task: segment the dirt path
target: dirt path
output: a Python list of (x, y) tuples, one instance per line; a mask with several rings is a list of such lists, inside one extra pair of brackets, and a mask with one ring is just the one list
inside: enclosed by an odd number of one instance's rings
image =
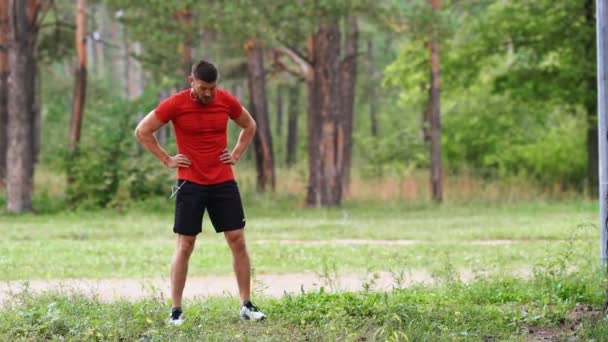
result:
[[(401, 275), (396, 275), (389, 272), (376, 272), (369, 274), (345, 274), (324, 276), (313, 273), (296, 273), (276, 275), (258, 275), (253, 281), (253, 291), (264, 296), (279, 297), (286, 293), (298, 293), (302, 291), (315, 291), (322, 287), (329, 291), (358, 291), (367, 286), (376, 291), (385, 291), (397, 286), (406, 287), (416, 283), (431, 284), (436, 281), (429, 272), (421, 270)], [(64, 293), (75, 292), (98, 298), (106, 302), (118, 299), (136, 300), (154, 295), (159, 296), (170, 297), (169, 277), (154, 277), (156, 278), (112, 279), (75, 279), (53, 280), (34, 280), (26, 283), (21, 281), (8, 281), (0, 282), (0, 305), (10, 298), (26, 289), (34, 293), (49, 291)], [(184, 293), (185, 298), (216, 296), (226, 295), (235, 297), (238, 293), (235, 279), (233, 275), (223, 276), (199, 276), (189, 278)], [(305, 244), (362, 245), (366, 244), (385, 245), (412, 245), (424, 242), (416, 240), (382, 240), (360, 239), (342, 239), (338, 240), (256, 240), (251, 243), (276, 242), (297, 245)], [(473, 245), (508, 245), (521, 242), (516, 240), (480, 240), (469, 242)], [(469, 282), (476, 276), (470, 270), (459, 270), (461, 281)], [(526, 276), (530, 274), (529, 269), (514, 273)]]
[[(437, 281), (430, 273), (423, 271), (415, 271), (406, 274), (398, 275), (387, 272), (375, 272), (365, 275), (352, 274), (335, 276), (324, 276), (312, 273), (297, 273), (277, 275), (258, 275), (253, 280), (252, 290), (258, 295), (274, 297), (279, 297), (287, 293), (299, 293), (303, 290), (307, 292), (319, 290), (322, 286), (328, 291), (358, 291), (368, 287), (376, 291), (386, 291), (396, 287), (407, 287), (417, 283), (432, 284)], [(46, 291), (52, 291), (62, 293), (81, 293), (88, 296), (96, 297), (105, 302), (121, 299), (133, 301), (146, 297), (163, 295), (164, 299), (170, 297), (169, 279), (165, 276), (145, 279), (75, 279), (53, 280), (36, 280), (26, 283), (18, 281), (7, 281), (0, 283), (0, 303), (27, 289), (34, 293), (40, 293)], [(202, 276), (192, 277), (188, 279), (184, 293), (185, 298), (216, 296), (236, 296), (238, 292), (234, 275), (225, 276)], [(463, 282), (468, 282), (474, 279), (475, 274), (470, 271), (465, 270), (459, 272), (460, 278)], [(529, 271), (514, 272), (524, 276), (529, 275)]]
[[(353, 274), (338, 276), (323, 276), (312, 273), (298, 273), (278, 275), (258, 275), (253, 282), (253, 291), (266, 296), (279, 297), (286, 293), (298, 293), (302, 291), (313, 291), (323, 287), (329, 291), (355, 291), (363, 289), (364, 285), (370, 286), (375, 290), (389, 290), (396, 286), (409, 286), (414, 283), (433, 283), (433, 277), (423, 270), (403, 275), (403, 279), (388, 272), (376, 272), (366, 276)], [(0, 303), (27, 288), (34, 293), (38, 293), (51, 290), (63, 293), (74, 292), (97, 297), (103, 301), (110, 301), (118, 299), (136, 300), (145, 297), (162, 294), (165, 298), (170, 296), (169, 278), (165, 277), (144, 279), (76, 279), (54, 280), (35, 280), (27, 283), (16, 281), (7, 281), (0, 283)], [(225, 276), (204, 276), (192, 277), (188, 279), (184, 294), (186, 298), (228, 295), (236, 296), (238, 292), (234, 275)], [(474, 276), (469, 272), (463, 272), (460, 277), (465, 281), (471, 280)]]
[[(343, 239), (321, 240), (306, 240), (285, 239), (281, 240), (252, 240), (252, 243), (258, 244), (271, 243), (276, 243), (294, 245), (382, 245), (386, 246), (389, 245), (406, 246), (424, 243), (433, 243), (433, 241), (415, 240), (388, 240), (366, 239)], [(477, 245), (491, 246), (508, 245), (527, 242), (527, 240), (475, 240), (471, 241), (463, 241), (464, 244)], [(536, 241), (543, 241), (541, 240), (533, 240)], [(454, 241), (450, 241), (451, 244)]]

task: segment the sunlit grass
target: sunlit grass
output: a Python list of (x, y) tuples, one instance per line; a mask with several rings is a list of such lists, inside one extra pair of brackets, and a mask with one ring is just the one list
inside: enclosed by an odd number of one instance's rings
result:
[[(275, 273), (321, 272), (326, 267), (336, 265), (339, 272), (364, 273), (374, 271), (407, 270), (425, 270), (431, 272), (442, 269), (447, 263), (460, 270), (481, 270), (495, 272), (529, 269), (545, 257), (559, 252), (568, 241), (575, 240), (591, 252), (596, 248), (599, 233), (596, 223), (596, 204), (592, 202), (549, 202), (501, 204), (436, 205), (420, 203), (393, 202), (385, 204), (366, 201), (350, 201), (341, 208), (311, 210), (299, 206), (296, 198), (248, 194), (244, 196), (248, 222), (246, 229), (250, 252), (257, 273)], [(26, 216), (0, 215), (0, 279), (26, 279), (132, 277), (166, 275), (174, 246), (172, 203), (167, 199), (160, 198), (136, 204), (121, 210), (78, 211)], [(194, 275), (228, 274), (232, 272), (229, 251), (222, 236), (214, 232), (206, 217), (203, 232), (199, 237), (190, 272)], [(589, 252), (592, 259), (598, 253)], [(404, 242), (390, 245), (391, 241)]]

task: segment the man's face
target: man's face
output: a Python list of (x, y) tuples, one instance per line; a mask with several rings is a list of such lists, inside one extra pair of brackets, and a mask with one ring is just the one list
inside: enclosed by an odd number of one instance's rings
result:
[(194, 97), (202, 104), (206, 104), (210, 103), (213, 99), (215, 94), (216, 88), (216, 82), (210, 83), (200, 80), (194, 79), (193, 77), (189, 77), (190, 82), (192, 87), (192, 93)]

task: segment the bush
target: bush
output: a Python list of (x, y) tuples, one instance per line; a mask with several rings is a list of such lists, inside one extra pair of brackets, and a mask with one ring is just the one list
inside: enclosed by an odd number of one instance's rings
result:
[(95, 112), (88, 111), (85, 115), (88, 119), (87, 127), (83, 127), (83, 139), (78, 150), (72, 154), (65, 152), (65, 169), (69, 178), (67, 195), (68, 201), (72, 206), (85, 207), (105, 207), (124, 200), (144, 198), (153, 195), (165, 194), (170, 183), (170, 173), (152, 156), (140, 147), (133, 135), (134, 128), (141, 116), (155, 106), (156, 100), (155, 91), (135, 101), (129, 101), (122, 99), (115, 99), (110, 103), (104, 103), (92, 108), (96, 108)]

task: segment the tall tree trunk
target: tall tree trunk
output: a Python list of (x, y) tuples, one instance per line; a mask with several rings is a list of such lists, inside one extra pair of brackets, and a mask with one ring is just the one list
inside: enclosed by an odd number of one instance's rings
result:
[(87, 79), (87, 69), (86, 65), (87, 61), (86, 40), (86, 0), (77, 0), (76, 9), (76, 25), (75, 46), (77, 54), (77, 65), (75, 69), (75, 79), (73, 97), (73, 103), (70, 130), (69, 148), (72, 153), (76, 153), (80, 141), (82, 121), (86, 95)]
[(257, 124), (258, 129), (254, 139), (254, 145), (257, 173), (257, 190), (261, 192), (265, 191), (270, 187), (273, 191), (275, 188), (275, 180), (274, 157), (273, 153), (271, 132), (268, 113), (265, 72), (263, 60), (263, 51), (262, 47), (257, 39), (252, 38), (245, 44), (248, 56), (248, 81), (251, 105), (251, 113)]
[(299, 88), (297, 84), (295, 85), (290, 85), (288, 88), (288, 97), (289, 101), (288, 108), (288, 125), (287, 138), (286, 161), (287, 166), (290, 167), (296, 163), (297, 159), (297, 152), (298, 130), (298, 115), (299, 107), (298, 109), (299, 97)]
[[(120, 87), (118, 86), (123, 84), (124, 73), (127, 68), (123, 67), (121, 73), (121, 68), (118, 67), (119, 63), (116, 67), (109, 67), (110, 76), (112, 83), (116, 85), (116, 95), (120, 96), (121, 95), (127, 96), (126, 90), (123, 86), (121, 91), (119, 91)], [(120, 23), (110, 18), (109, 23), (109, 40), (116, 43), (118, 45), (121, 39), (120, 34)], [(108, 61), (121, 61), (124, 63), (125, 58), (123, 54), (124, 44), (124, 40), (121, 48), (111, 49), (106, 49), (108, 56)]]
[(33, 144), (34, 118), (32, 114), (35, 110), (32, 99), (36, 96), (35, 80), (36, 72), (36, 42), (38, 31), (37, 20), (39, 11), (42, 3), (36, 0), (23, 1), (19, 0), (9, 0), (8, 63), (10, 73), (8, 77), (8, 140), (7, 163), (7, 208), (9, 212), (21, 213), (32, 210), (32, 198), (34, 165)]
[(182, 68), (185, 79), (183, 85), (183, 89), (187, 89), (190, 88), (190, 84), (187, 78), (191, 73), (192, 61), (192, 43), (193, 41), (191, 33), (192, 27), (192, 13), (189, 8), (184, 9), (186, 10), (179, 11), (177, 15), (180, 21), (186, 28), (182, 43)]
[(124, 73), (122, 76), (124, 83), (123, 82), (124, 90), (124, 94), (127, 99), (132, 99), (132, 95), (130, 87), (131, 71), (131, 54), (129, 42), (127, 32), (127, 27), (125, 23), (123, 23), (122, 26), (123, 49), (124, 53), (123, 58), (123, 67)]
[(94, 21), (94, 28), (93, 39), (91, 39), (91, 43), (93, 47), (92, 52), (92, 58), (94, 58), (94, 64), (95, 74), (99, 77), (103, 78), (103, 74), (106, 69), (105, 68), (104, 44), (100, 41), (105, 35), (105, 27), (106, 13), (104, 7), (96, 3), (93, 7), (94, 11), (92, 16)]
[(309, 96), (309, 179), (307, 199), (307, 205), (316, 207), (341, 205), (342, 187), (341, 175), (342, 167), (339, 163), (342, 159), (342, 151), (340, 147), (341, 102), (339, 99), (341, 90), (340, 85), (340, 32), (338, 24), (322, 23), (312, 41), (314, 46), (308, 50), (313, 53), (313, 78), (308, 82)]
[(5, 184), (6, 170), (7, 135), (8, 113), (7, 103), (8, 91), (8, 61), (7, 56), (8, 30), (9, 26), (8, 17), (8, 0), (0, 0), (0, 189), (3, 189)]
[(342, 160), (337, 160), (341, 168), (342, 193), (348, 193), (350, 185), (350, 175), (352, 155), (352, 137), (354, 117), (354, 108), (356, 84), (358, 44), (358, 25), (356, 16), (349, 16), (347, 20), (347, 31), (345, 45), (345, 55), (341, 67), (341, 104), (342, 124), (340, 125), (342, 133), (341, 138), (337, 141), (341, 142), (342, 156)]
[(378, 108), (378, 101), (376, 91), (378, 79), (374, 61), (374, 49), (373, 40), (369, 39), (367, 42), (367, 73), (369, 77), (369, 82), (367, 92), (368, 97), (369, 101), (369, 109), (371, 128), (371, 132), (372, 136), (377, 137), (379, 133), (378, 120), (377, 114)]
[(42, 105), (41, 88), (41, 84), (38, 72), (32, 73), (32, 78), (31, 82), (33, 85), (32, 95), (33, 100), (31, 112), (32, 128), (32, 150), (33, 160), (31, 172), (33, 174), (35, 165), (38, 161), (40, 149), (41, 137), (41, 111)]
[[(132, 91), (136, 98), (138, 98), (143, 95), (145, 86), (145, 77), (143, 67), (141, 62), (137, 59), (134, 60), (135, 68), (136, 72), (133, 73), (133, 78), (131, 84), (133, 88)], [(142, 46), (140, 42), (134, 42), (134, 52), (136, 56), (141, 56), (143, 52), (142, 50)]]
[[(586, 81), (588, 91), (585, 103), (585, 107), (587, 115), (587, 163), (588, 193), (591, 198), (597, 198), (598, 194), (599, 174), (598, 153), (598, 138), (597, 115), (597, 74), (593, 70), (589, 75)], [(585, 5), (585, 18), (587, 27), (596, 27), (595, 6), (595, 0), (586, 0)], [(596, 36), (595, 34), (586, 36), (587, 42), (585, 52), (587, 61), (595, 61), (597, 58), (596, 51)]]
[[(433, 105), (433, 101), (432, 90), (433, 92), (432, 84), (433, 74), (431, 69), (429, 75), (428, 83), (426, 82), (421, 85), (421, 89), (428, 92), (428, 96), (427, 98), (426, 105), (423, 110), (421, 120), (421, 126), (422, 136), (425, 147), (429, 148), (430, 152), (431, 142), (431, 125)], [(430, 49), (430, 45), (426, 46)]]
[[(441, 146), (441, 135), (440, 112), (440, 87), (441, 89), (440, 74), (439, 39), (437, 30), (435, 28), (431, 35), (430, 44), (431, 84), (430, 98), (431, 132), (431, 189), (433, 201), (441, 202), (443, 196), (442, 187)], [(433, 8), (437, 13), (440, 9), (440, 0), (430, 0)]]
[(276, 102), (277, 110), (276, 133), (278, 137), (282, 136), (283, 123), (284, 111), (284, 103), (283, 99), (284, 95), (284, 88), (282, 85), (278, 85), (277, 88), (277, 93)]

